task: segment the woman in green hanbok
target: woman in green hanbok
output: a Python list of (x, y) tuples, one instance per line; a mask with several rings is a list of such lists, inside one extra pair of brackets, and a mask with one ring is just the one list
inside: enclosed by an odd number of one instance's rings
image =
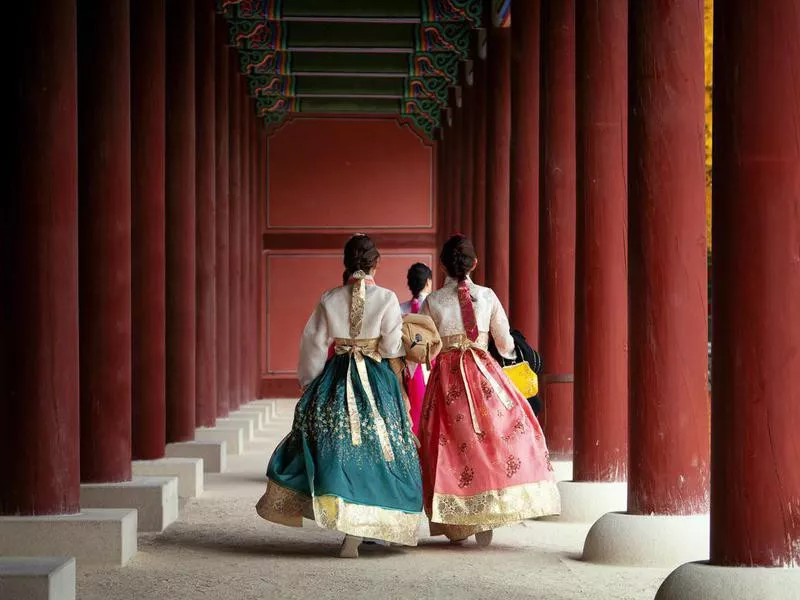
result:
[[(344, 286), (325, 292), (305, 328), (301, 344), (298, 372), (303, 393), (296, 409), (291, 432), (278, 446), (269, 462), (267, 490), (256, 506), (258, 514), (266, 520), (290, 526), (301, 526), (303, 517), (315, 520), (319, 526), (347, 534), (339, 556), (356, 557), (363, 537), (408, 546), (415, 546), (422, 508), (421, 473), (406, 400), (401, 387), (404, 353), (401, 336), (401, 310), (396, 294), (375, 284), (374, 275), (380, 255), (370, 237), (359, 234), (350, 239), (344, 249), (345, 268), (351, 275)], [(328, 358), (331, 344), (334, 356)]]

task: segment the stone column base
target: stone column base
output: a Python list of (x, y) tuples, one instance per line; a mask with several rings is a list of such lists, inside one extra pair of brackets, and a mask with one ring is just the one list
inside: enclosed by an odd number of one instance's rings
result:
[(545, 518), (545, 520), (573, 523), (593, 523), (607, 513), (615, 511), (623, 511), (627, 509), (627, 482), (587, 482), (559, 481), (557, 485), (561, 496), (561, 515)]
[(200, 496), (203, 492), (204, 486), (204, 462), (202, 458), (165, 458), (156, 460), (132, 461), (132, 471), (134, 476), (178, 477), (178, 494), (180, 498), (192, 498)]
[(584, 545), (583, 560), (594, 563), (630, 566), (672, 568), (690, 561), (707, 560), (709, 556), (710, 521), (708, 515), (673, 516), (669, 515), (633, 515), (626, 513), (609, 513), (600, 518), (590, 529)]
[(221, 473), (226, 471), (227, 467), (227, 445), (225, 441), (192, 441), (173, 443), (167, 445), (165, 451), (166, 456), (172, 458), (193, 458), (202, 459), (204, 473)]
[(195, 431), (195, 440), (205, 442), (225, 442), (228, 455), (242, 455), (244, 447), (244, 437), (245, 431), (243, 427), (237, 426), (229, 426), (219, 424), (212, 428), (200, 428)]
[(133, 477), (131, 481), (111, 483), (89, 483), (80, 485), (80, 502), (82, 507), (93, 509), (103, 508), (120, 509), (136, 509), (138, 513), (138, 530), (142, 532), (161, 532), (178, 519), (179, 508), (178, 493), (178, 479), (174, 477)]
[(663, 583), (656, 594), (655, 600), (800, 600), (800, 568), (723, 567), (710, 565), (706, 563), (687, 563), (672, 572)]
[(79, 513), (71, 515), (33, 516), (0, 516), (0, 556), (50, 557), (57, 556), (73, 557), (82, 564), (113, 566), (124, 566), (137, 553), (137, 511), (129, 509), (84, 509)]
[(74, 558), (50, 557), (10, 557), (0, 559), (0, 598), (7, 600), (76, 600), (76, 563)]

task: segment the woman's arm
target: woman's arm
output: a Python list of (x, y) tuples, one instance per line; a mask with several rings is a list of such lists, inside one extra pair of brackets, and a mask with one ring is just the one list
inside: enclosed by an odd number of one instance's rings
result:
[(494, 291), (490, 289), (491, 294), (492, 309), (490, 323), (490, 332), (499, 353), (504, 358), (512, 360), (516, 358), (516, 350), (513, 338), (510, 333), (510, 327), (508, 319), (504, 309)]
[(379, 352), (384, 359), (397, 358), (405, 356), (404, 348), (402, 342), (402, 317), (399, 302), (395, 294), (392, 293), (390, 301), (383, 315), (381, 323), (380, 332), (381, 336), (379, 344)]
[(322, 303), (320, 302), (306, 324), (301, 340), (298, 372), (301, 388), (305, 389), (314, 379), (322, 373), (327, 360), (328, 352), (332, 339), (330, 338), (327, 320)]

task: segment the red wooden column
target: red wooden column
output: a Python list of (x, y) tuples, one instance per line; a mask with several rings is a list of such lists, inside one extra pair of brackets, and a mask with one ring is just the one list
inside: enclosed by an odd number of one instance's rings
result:
[(132, 387), (132, 457), (137, 460), (152, 460), (164, 457), (166, 439), (165, 272), (165, 48), (165, 0), (134, 1), (131, 5), (131, 23), (132, 241), (132, 314), (133, 338)]
[(36, 27), (10, 27), (8, 31), (15, 48), (29, 46), (37, 51), (16, 53), (8, 65), (11, 72), (7, 98), (11, 102), (8, 145), (14, 150), (7, 155), (9, 192), (0, 205), (0, 287), (5, 291), (0, 296), (0, 395), (0, 449), (7, 460), (0, 461), (0, 515), (36, 515), (76, 513), (79, 509), (79, 421), (78, 272), (77, 33), (75, 0), (44, 0), (15, 6), (15, 17)]
[(252, 189), (250, 205), (250, 228), (249, 233), (250, 255), (249, 261), (251, 274), (250, 279), (250, 324), (249, 339), (250, 345), (249, 366), (250, 370), (249, 377), (251, 388), (251, 401), (256, 399), (258, 386), (257, 376), (258, 370), (258, 335), (257, 316), (258, 264), (257, 235), (258, 227), (257, 206), (259, 191), (260, 166), (259, 161), (260, 156), (258, 143), (259, 137), (259, 123), (253, 111), (251, 144), (253, 158), (252, 165)]
[(511, 59), (511, 31), (509, 27), (495, 27), (490, 31), (488, 46), (488, 82), (487, 147), (487, 178), (486, 245), (484, 259), (486, 263), (486, 284), (493, 288), (504, 307), (509, 307), (509, 250), (510, 206), (510, 157), (511, 111), (510, 69)]
[[(441, 131), (438, 131), (435, 147), (436, 197), (436, 244), (437, 248), (441, 247), (444, 234), (444, 191), (445, 187), (444, 182), (444, 138)], [(441, 124), (442, 131), (445, 124)]]
[(442, 193), (441, 199), (442, 205), (441, 211), (442, 217), (440, 228), (440, 248), (452, 233), (451, 224), (452, 204), (451, 200), (452, 194), (452, 174), (451, 169), (452, 163), (453, 129), (449, 122), (448, 111), (444, 111), (443, 116), (443, 138), (440, 145), (441, 155)]
[[(592, 528), (584, 544), (584, 560), (667, 567), (708, 557), (709, 459), (709, 409), (707, 395), (707, 284), (704, 146), (704, 75), (703, 12), (695, 1), (681, 0), (666, 5), (658, 0), (643, 0), (629, 3), (629, 216), (629, 415), (628, 513), (606, 513)], [(725, 440), (729, 451), (737, 452), (741, 440)], [(707, 597), (693, 594), (684, 597)]]
[(216, 24), (215, 89), (215, 103), (216, 219), (215, 227), (216, 241), (216, 349), (217, 364), (216, 389), (217, 417), (226, 417), (229, 413), (230, 375), (230, 351), (229, 330), (230, 326), (229, 235), (229, 205), (230, 149), (229, 88), (230, 83), (229, 70), (229, 52), (226, 35), (228, 26), (223, 16), (217, 16)]
[(453, 125), (451, 131), (452, 138), (451, 153), (451, 164), (450, 168), (452, 181), (451, 188), (450, 221), (447, 236), (460, 231), (463, 196), (463, 188), (464, 134), (464, 117), (463, 98), (460, 90), (453, 99)]
[(215, 145), (216, 139), (215, 108), (215, 11), (211, 3), (195, 2), (196, 34), (196, 117), (197, 139), (196, 157), (197, 215), (197, 313), (196, 318), (197, 336), (196, 359), (196, 410), (195, 423), (197, 427), (212, 427), (216, 421), (217, 395), (216, 382), (217, 368), (216, 315), (216, 162)]
[(229, 319), (229, 366), (230, 372), (229, 395), (229, 406), (231, 410), (237, 410), (241, 403), (240, 359), (241, 355), (239, 343), (240, 337), (241, 263), (241, 234), (240, 230), (241, 220), (241, 139), (242, 91), (237, 52), (229, 51), (229, 75), (230, 79), (229, 92), (230, 129), (229, 148), (230, 159), (229, 176), (230, 180), (229, 197), (229, 299), (230, 306)]
[(257, 202), (258, 220), (256, 247), (259, 272), (258, 293), (258, 353), (259, 357), (257, 370), (258, 378), (258, 396), (262, 397), (261, 387), (262, 373), (266, 373), (267, 366), (266, 307), (267, 294), (266, 267), (263, 249), (263, 234), (266, 228), (265, 217), (268, 177), (268, 134), (262, 124), (259, 129), (260, 165), (261, 163), (260, 192)]
[(251, 395), (248, 361), (248, 342), (251, 326), (249, 315), (249, 293), (250, 279), (249, 258), (251, 254), (248, 236), (250, 216), (249, 206), (251, 194), (251, 184), (252, 156), (251, 149), (252, 110), (246, 78), (241, 78), (242, 94), (241, 98), (242, 106), (241, 167), (241, 202), (239, 231), (241, 239), (240, 244), (240, 333), (239, 344), (240, 348), (239, 375), (241, 390), (241, 404), (250, 403)]
[(578, 0), (576, 9), (577, 185), (574, 428), (574, 481), (625, 482), (627, 473), (628, 348), (627, 305), (627, 162), (620, 157), (627, 157), (627, 76), (628, 0), (606, 0), (602, 5), (586, 0)]
[(540, 344), (546, 372), (543, 384), (544, 411), (540, 414), (551, 454), (557, 458), (569, 457), (572, 452), (573, 422), (573, 353), (574, 343), (576, 179), (575, 172), (575, 0), (545, 0), (542, 5), (542, 122), (541, 170), (542, 184), (540, 233), (541, 239), (541, 270), (540, 275), (541, 297)]
[(267, 373), (267, 268), (264, 250), (263, 234), (266, 233), (267, 186), (269, 185), (269, 134), (265, 126), (261, 131), (261, 163), (262, 167), (261, 180), (261, 194), (258, 201), (258, 238), (257, 242), (258, 250), (259, 283), (258, 316), (258, 352), (259, 356), (258, 365), (258, 384), (259, 398), (264, 395), (261, 389), (262, 374)]
[(464, 83), (462, 100), (463, 124), (462, 141), (463, 149), (461, 177), (462, 197), (459, 231), (471, 239), (473, 232), (474, 179), (475, 153), (474, 149), (475, 137), (475, 103), (474, 73), (471, 69), (467, 75), (469, 79)]
[(630, 272), (630, 398), (629, 419), (630, 451), (628, 512), (635, 514), (683, 515), (708, 511), (709, 408), (707, 401), (707, 282), (703, 130), (704, 90), (703, 16), (695, 2), (677, 1), (667, 13), (657, 0), (643, 0), (630, 4), (630, 157), (630, 232), (629, 258)]
[(530, 0), (514, 4), (513, 25), (511, 29), (512, 40), (511, 77), (511, 116), (512, 122), (510, 160), (511, 169), (510, 208), (511, 214), (509, 235), (510, 251), (510, 290), (509, 311), (514, 326), (522, 331), (534, 347), (538, 348), (539, 326), (539, 189), (540, 49), (540, 18), (541, 0)]
[(254, 203), (255, 190), (254, 186), (255, 180), (255, 121), (252, 104), (248, 92), (247, 97), (248, 131), (247, 140), (248, 164), (248, 177), (247, 181), (248, 193), (245, 209), (245, 230), (243, 236), (245, 246), (244, 261), (244, 267), (246, 271), (245, 281), (246, 285), (244, 294), (245, 304), (243, 332), (245, 332), (244, 341), (244, 375), (246, 391), (246, 401), (251, 402), (254, 396), (253, 357), (253, 336), (256, 330), (252, 319), (255, 317), (252, 296), (254, 276), (254, 263), (253, 218), (252, 207)]
[(167, 442), (187, 441), (194, 439), (195, 421), (196, 365), (195, 361), (196, 341), (196, 163), (195, 56), (195, 18), (193, 8), (178, 0), (167, 0), (167, 103), (166, 164), (167, 322), (166, 348), (167, 356)]
[(487, 59), (480, 53), (485, 53), (486, 48), (484, 44), (479, 50), (479, 55), (474, 65), (475, 110), (474, 147), (473, 218), (472, 236), (477, 255), (484, 258), (479, 261), (473, 276), (477, 283), (485, 283), (486, 242), (487, 158)]
[(81, 441), (81, 482), (125, 482), (131, 478), (131, 386), (132, 381), (131, 256), (131, 160), (130, 9), (128, 1), (78, 0), (79, 170), (79, 278)]
[(446, 155), (446, 203), (445, 207), (446, 215), (446, 225), (444, 233), (445, 242), (454, 232), (455, 190), (455, 175), (456, 163), (455, 159), (457, 138), (457, 133), (455, 129), (455, 107), (451, 107), (448, 118), (448, 124), (446, 132), (447, 137), (445, 141)]
[(800, 162), (795, 125), (800, 122), (800, 96), (797, 67), (800, 62), (800, 25), (797, 19), (797, 3), (784, 0), (768, 4), (747, 0), (737, 0), (715, 6), (715, 73), (713, 241), (713, 360), (712, 413), (711, 560), (714, 565), (776, 567), (800, 567), (800, 448), (797, 437), (800, 426), (800, 387), (796, 384), (800, 366), (800, 264), (797, 257), (800, 234)]
[(260, 378), (259, 357), (259, 314), (258, 305), (260, 281), (260, 259), (259, 243), (261, 231), (258, 212), (258, 208), (261, 196), (261, 185), (263, 170), (263, 162), (261, 138), (261, 123), (254, 115), (252, 140), (253, 152), (253, 189), (250, 206), (251, 213), (250, 220), (250, 241), (251, 255), (250, 259), (251, 271), (250, 312), (251, 317), (250, 334), (250, 355), (249, 359), (251, 388), (251, 401), (259, 397)]

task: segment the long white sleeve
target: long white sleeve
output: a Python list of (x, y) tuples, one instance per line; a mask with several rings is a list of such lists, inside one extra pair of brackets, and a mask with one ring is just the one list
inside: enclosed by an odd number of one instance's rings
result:
[(303, 389), (322, 373), (327, 359), (328, 350), (332, 341), (323, 304), (319, 303), (305, 326), (301, 341), (298, 369), (298, 378)]
[(399, 302), (396, 295), (392, 294), (393, 301), (390, 302), (385, 311), (381, 323), (381, 339), (379, 345), (379, 352), (383, 358), (395, 358), (404, 356), (405, 354), (402, 342), (402, 317)]
[(490, 321), (490, 333), (501, 356), (507, 359), (513, 359), (517, 356), (513, 338), (510, 334), (510, 327), (508, 319), (504, 309), (496, 294), (492, 290), (491, 295), (493, 303)]

